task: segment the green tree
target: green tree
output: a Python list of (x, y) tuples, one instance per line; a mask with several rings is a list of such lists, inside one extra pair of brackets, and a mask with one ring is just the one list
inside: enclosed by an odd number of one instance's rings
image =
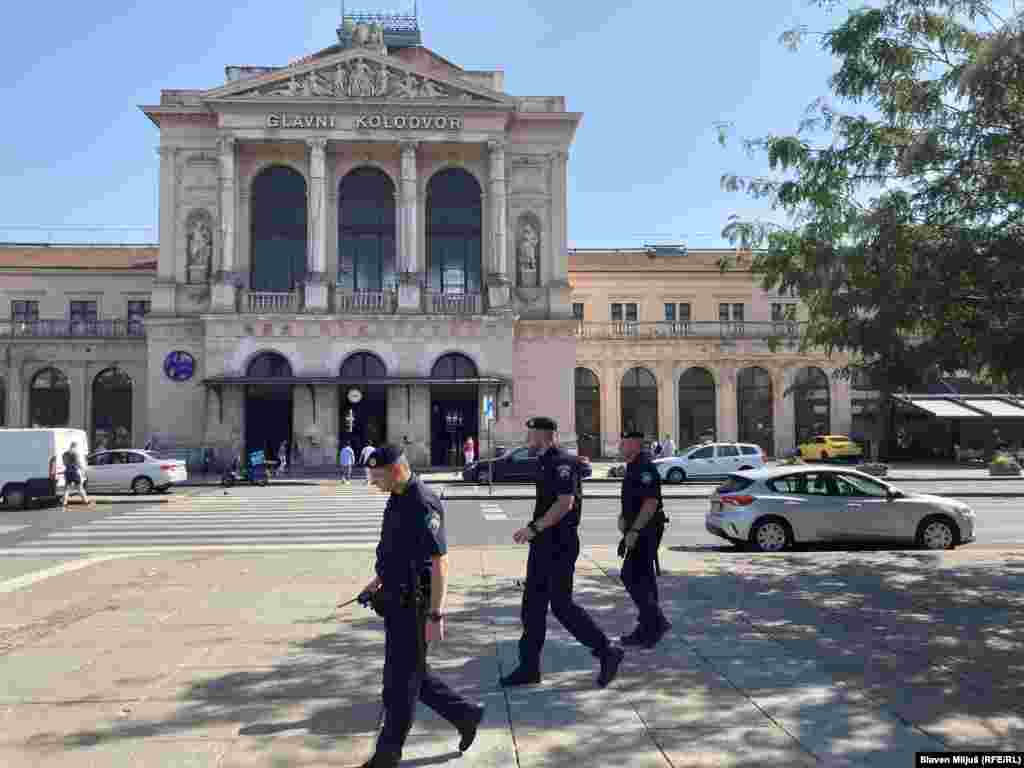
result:
[[(752, 265), (766, 289), (798, 293), (808, 314), (801, 345), (849, 354), (854, 363), (841, 373), (865, 370), (888, 402), (891, 392), (921, 385), (923, 372), (968, 369), (1004, 387), (1024, 385), (1024, 358), (1018, 351), (1024, 332), (1021, 304), (1024, 293), (1024, 51), (1021, 16), (1001, 17), (990, 0), (884, 0), (876, 7), (851, 10), (843, 22), (818, 36), (840, 65), (829, 81), (831, 97), (815, 100), (794, 133), (744, 140), (748, 152), (767, 158), (770, 174), (762, 177), (722, 176), (723, 188), (766, 200), (787, 219), (785, 224), (731, 217), (722, 234), (740, 247), (755, 249)], [(781, 42), (795, 50), (812, 34), (803, 26), (783, 34)], [(884, 443), (891, 419), (877, 419), (875, 445)], [(831, 10), (839, 0), (811, 0), (811, 4)], [(727, 142), (731, 126), (720, 126), (720, 141)]]

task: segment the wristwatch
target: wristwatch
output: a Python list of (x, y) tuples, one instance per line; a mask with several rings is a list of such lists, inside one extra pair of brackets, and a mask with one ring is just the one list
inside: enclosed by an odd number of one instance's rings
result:
[(432, 612), (428, 614), (428, 618), (433, 622), (438, 622), (444, 619), (444, 614), (439, 612)]

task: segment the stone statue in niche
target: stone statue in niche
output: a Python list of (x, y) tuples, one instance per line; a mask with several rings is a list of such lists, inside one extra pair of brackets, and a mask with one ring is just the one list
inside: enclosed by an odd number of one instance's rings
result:
[(536, 287), (538, 283), (540, 238), (538, 230), (534, 223), (528, 219), (522, 219), (520, 225), (517, 246), (517, 265), (518, 283), (520, 287)]
[(212, 260), (213, 248), (212, 230), (207, 218), (203, 215), (192, 216), (186, 235), (186, 251), (189, 283), (202, 283), (207, 281)]

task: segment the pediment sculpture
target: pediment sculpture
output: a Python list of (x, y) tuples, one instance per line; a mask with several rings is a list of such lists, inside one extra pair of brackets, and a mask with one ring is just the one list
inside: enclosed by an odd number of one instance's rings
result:
[(359, 57), (342, 62), (330, 67), (294, 75), (284, 82), (278, 82), (244, 94), (248, 96), (297, 97), (425, 99), (474, 100), (485, 100), (467, 91), (460, 90), (423, 76), (368, 59)]

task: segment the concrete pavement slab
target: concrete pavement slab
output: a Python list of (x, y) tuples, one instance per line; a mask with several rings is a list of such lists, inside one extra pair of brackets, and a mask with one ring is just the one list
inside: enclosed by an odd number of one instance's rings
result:
[[(0, 751), (0, 765), (29, 766), (33, 768), (139, 768), (156, 765), (172, 768), (219, 768), (232, 742), (183, 741), (174, 744), (162, 743), (140, 743), (86, 744), (81, 746), (49, 745), (33, 746), (23, 750)], [(8, 756), (12, 762), (5, 762)]]
[(654, 732), (654, 738), (673, 768), (761, 768), (765, 766), (817, 766), (819, 761), (779, 727), (771, 724), (761, 724), (753, 725), (739, 722), (730, 727), (711, 732), (686, 729)]
[(530, 731), (516, 731), (515, 738), (519, 768), (568, 768), (572, 766), (599, 766), (611, 768), (668, 768), (672, 765), (650, 735), (638, 725), (627, 729), (602, 730), (590, 728), (557, 729)]

